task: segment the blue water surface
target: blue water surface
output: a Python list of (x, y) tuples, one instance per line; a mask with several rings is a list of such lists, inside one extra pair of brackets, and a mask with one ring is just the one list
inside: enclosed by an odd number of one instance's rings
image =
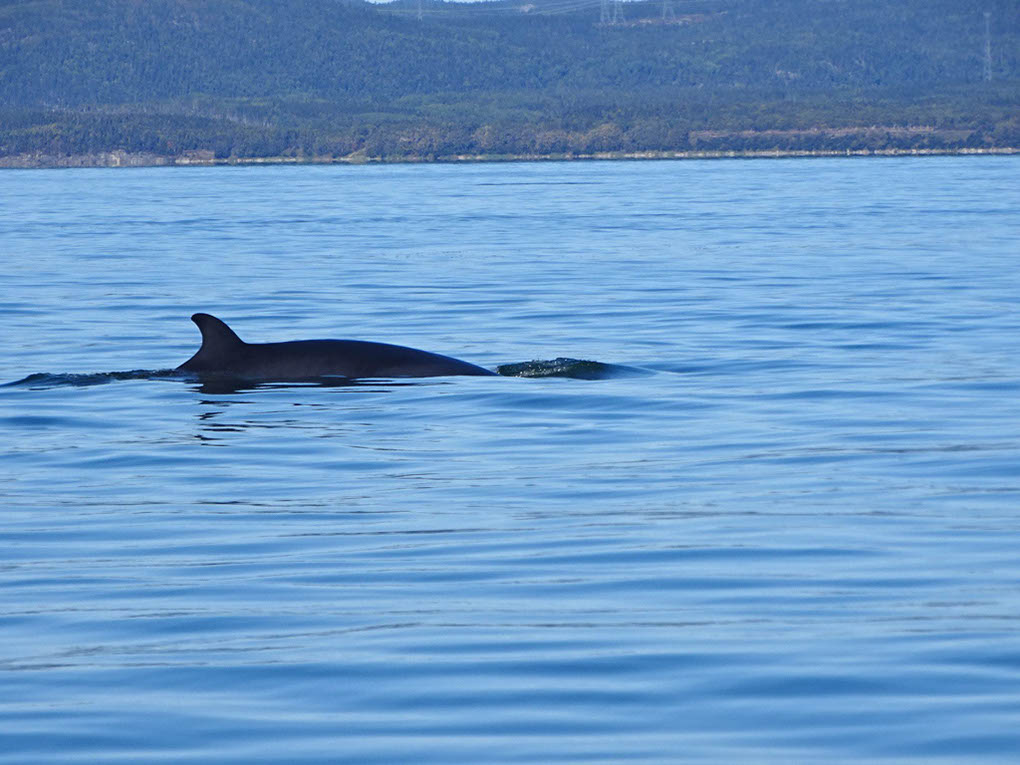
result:
[[(14, 171), (0, 173), (0, 350), (0, 481), (0, 763), (326, 763), (1015, 762), (1020, 742), (1020, 157), (929, 158)], [(628, 372), (587, 379), (554, 376), (371, 380), (349, 385), (267, 384), (228, 389), (165, 373), (199, 347), (191, 312), (220, 315), (247, 341), (337, 337), (396, 342), (494, 367), (562, 357), (593, 360)]]

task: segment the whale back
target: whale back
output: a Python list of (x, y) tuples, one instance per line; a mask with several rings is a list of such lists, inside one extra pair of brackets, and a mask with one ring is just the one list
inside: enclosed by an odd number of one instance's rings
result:
[(202, 345), (193, 357), (178, 367), (177, 371), (234, 376), (247, 379), (300, 380), (328, 376), (340, 376), (350, 378), (387, 377), (423, 377), (457, 375), (495, 375), (491, 371), (457, 359), (404, 346), (354, 340), (309, 340), (268, 343), (245, 343), (221, 320), (208, 314), (198, 313), (191, 317), (202, 333)]

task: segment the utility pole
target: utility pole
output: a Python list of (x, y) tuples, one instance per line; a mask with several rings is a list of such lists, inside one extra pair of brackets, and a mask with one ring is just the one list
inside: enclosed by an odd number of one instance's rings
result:
[(417, 0), (417, 19), (422, 22), (423, 19), (423, 0)]
[(984, 65), (983, 75), (985, 81), (992, 81), (992, 75), (991, 39), (990, 30), (990, 11), (984, 11), (985, 23)]

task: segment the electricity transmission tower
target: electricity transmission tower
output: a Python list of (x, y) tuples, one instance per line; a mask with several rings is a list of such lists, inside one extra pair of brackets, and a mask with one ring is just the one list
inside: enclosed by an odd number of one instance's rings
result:
[(985, 81), (992, 81), (992, 76), (991, 36), (990, 33), (990, 18), (991, 14), (988, 10), (984, 12), (985, 22), (984, 59), (983, 77)]
[(622, 0), (613, 0), (613, 6), (612, 23), (614, 24), (623, 22), (624, 18), (624, 14), (622, 6)]
[(611, 22), (611, 16), (609, 8), (609, 4), (610, 0), (601, 0), (600, 15), (600, 24), (606, 24)]
[(665, 22), (676, 21), (676, 15), (673, 7), (672, 0), (663, 0), (662, 19)]

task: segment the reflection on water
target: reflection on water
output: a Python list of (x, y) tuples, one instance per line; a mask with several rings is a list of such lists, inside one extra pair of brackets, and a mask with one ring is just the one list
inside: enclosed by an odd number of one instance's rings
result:
[(188, 375), (184, 378), (189, 380), (197, 379), (199, 384), (193, 387), (198, 392), (210, 394), (231, 394), (263, 390), (267, 391), (308, 388), (370, 388), (376, 392), (384, 392), (391, 387), (422, 384), (416, 381), (358, 379), (330, 376), (323, 376), (300, 380), (254, 380), (222, 374), (202, 374), (200, 375)]

